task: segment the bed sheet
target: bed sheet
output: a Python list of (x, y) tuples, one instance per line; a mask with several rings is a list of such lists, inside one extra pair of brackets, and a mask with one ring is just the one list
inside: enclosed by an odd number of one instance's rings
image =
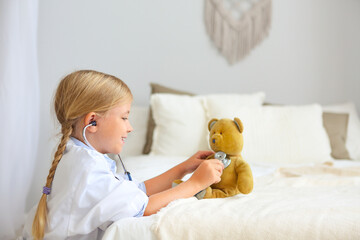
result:
[[(320, 164), (284, 165), (250, 164), (254, 175), (255, 183), (253, 192), (248, 195), (239, 195), (224, 199), (215, 199), (197, 200), (196, 198), (180, 199), (171, 203), (156, 214), (148, 217), (122, 219), (112, 224), (105, 233), (103, 240), (116, 239), (266, 239), (360, 239), (360, 162), (341, 160), (336, 160)], [(138, 180), (144, 180), (159, 174), (186, 159), (182, 157), (147, 156), (131, 157), (125, 161), (126, 166)]]

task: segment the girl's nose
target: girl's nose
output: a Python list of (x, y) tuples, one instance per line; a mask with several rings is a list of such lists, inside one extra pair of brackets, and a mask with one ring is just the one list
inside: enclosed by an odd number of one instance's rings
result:
[(127, 131), (129, 133), (133, 131), (133, 128), (129, 122), (129, 125)]

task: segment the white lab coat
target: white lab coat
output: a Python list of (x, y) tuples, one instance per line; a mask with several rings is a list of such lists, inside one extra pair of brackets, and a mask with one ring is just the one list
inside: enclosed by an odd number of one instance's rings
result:
[[(116, 174), (116, 167), (115, 162), (106, 156), (90, 148), (75, 138), (71, 138), (67, 144), (65, 153), (59, 163), (57, 167), (51, 189), (51, 193), (48, 197), (47, 203), (48, 209), (48, 218), (49, 222), (45, 232), (45, 239), (100, 239), (108, 226), (113, 222), (126, 217), (137, 217), (142, 216), (146, 207), (148, 200), (144, 183), (139, 183), (134, 180), (129, 182), (124, 174)], [(24, 227), (24, 237), (30, 240), (32, 222), (34, 217), (37, 205), (30, 212)]]

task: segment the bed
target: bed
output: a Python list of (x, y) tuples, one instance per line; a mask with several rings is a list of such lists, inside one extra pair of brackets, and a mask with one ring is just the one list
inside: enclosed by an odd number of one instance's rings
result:
[(240, 194), (232, 197), (221, 199), (205, 199), (199, 200), (194, 197), (174, 201), (154, 215), (140, 218), (125, 218), (113, 223), (106, 231), (103, 240), (116, 239), (360, 239), (360, 124), (355, 105), (350, 102), (328, 106), (322, 106), (318, 104), (296, 105), (279, 105), (265, 104), (265, 94), (261, 92), (249, 94), (229, 94), (195, 95), (152, 85), (150, 108), (134, 106), (130, 116), (135, 131), (129, 135), (123, 154), (123, 159), (127, 168), (137, 180), (145, 180), (161, 173), (181, 162), (200, 149), (208, 149), (207, 138), (207, 121), (211, 118), (228, 118), (239, 117), (244, 123), (244, 148), (242, 154), (245, 160), (250, 164), (254, 177), (254, 190), (248, 195)]

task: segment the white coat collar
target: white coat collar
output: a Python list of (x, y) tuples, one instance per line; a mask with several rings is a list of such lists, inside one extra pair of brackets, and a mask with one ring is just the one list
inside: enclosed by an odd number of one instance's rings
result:
[(73, 137), (70, 137), (69, 143), (86, 149), (89, 151), (94, 151), (99, 154), (103, 156), (107, 162), (111, 171), (114, 173), (112, 174), (116, 174), (116, 170), (117, 170), (115, 161), (110, 158), (105, 154), (100, 153), (94, 149), (92, 148), (91, 148), (79, 140)]

